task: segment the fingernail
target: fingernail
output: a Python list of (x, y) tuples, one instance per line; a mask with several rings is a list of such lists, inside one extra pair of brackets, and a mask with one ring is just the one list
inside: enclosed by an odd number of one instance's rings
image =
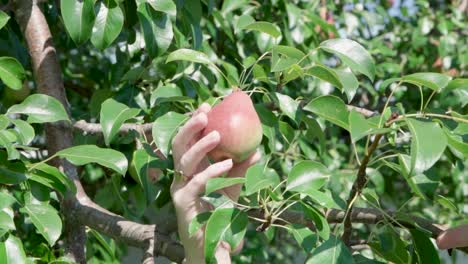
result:
[(218, 131), (213, 131), (209, 133), (208, 136), (210, 139), (217, 140), (220, 138), (220, 135)]
[(233, 163), (232, 159), (228, 159), (224, 161), (223, 162), (223, 166), (226, 168), (232, 167)]
[(204, 113), (200, 113), (195, 117), (198, 118), (199, 121), (203, 123), (207, 123), (208, 119), (207, 121), (207, 115)]

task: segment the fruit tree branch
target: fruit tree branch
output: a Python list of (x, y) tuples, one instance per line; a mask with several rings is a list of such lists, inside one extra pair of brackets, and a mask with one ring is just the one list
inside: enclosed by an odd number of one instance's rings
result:
[[(397, 227), (403, 226), (409, 228), (419, 227), (431, 232), (431, 237), (435, 239), (449, 227), (442, 224), (438, 224), (424, 218), (418, 217), (403, 213), (392, 211), (386, 211), (384, 215), (380, 210), (372, 208), (359, 208), (355, 207), (348, 215), (352, 223), (375, 224), (385, 220)], [(314, 223), (306, 217), (305, 217), (303, 213), (294, 211), (287, 211), (280, 215), (280, 217), (290, 223), (306, 226), (312, 230), (316, 229)], [(342, 210), (330, 209), (325, 214), (326, 219), (329, 224), (338, 224), (343, 222), (346, 216), (346, 212)], [(263, 210), (258, 209), (247, 212), (251, 216), (262, 219), (264, 216)], [(464, 248), (457, 248), (460, 250), (468, 254), (468, 247)], [(281, 221), (276, 224), (285, 224)], [(398, 223), (394, 222), (391, 219), (398, 221)]]
[[(97, 123), (88, 123), (83, 120), (81, 120), (76, 122), (73, 126), (74, 129), (81, 131), (88, 134), (97, 134), (102, 133), (102, 128), (101, 124)], [(138, 124), (126, 123), (121, 126), (119, 130), (120, 133), (128, 133), (132, 130), (133, 130), (146, 133), (151, 132), (152, 127), (153, 123)]]
[[(84, 120), (78, 120), (73, 126), (74, 129), (89, 134), (98, 134), (102, 133), (102, 128), (101, 124), (97, 123), (89, 123)], [(151, 132), (153, 123), (135, 124), (131, 123), (127, 123), (120, 126), (119, 132), (124, 134), (128, 133), (133, 130), (140, 132), (149, 133)], [(350, 105), (347, 105), (347, 108), (349, 111), (354, 110), (362, 114), (366, 117), (371, 117), (377, 114), (376, 112), (363, 108)], [(266, 104), (266, 108), (278, 110), (271, 102)]]

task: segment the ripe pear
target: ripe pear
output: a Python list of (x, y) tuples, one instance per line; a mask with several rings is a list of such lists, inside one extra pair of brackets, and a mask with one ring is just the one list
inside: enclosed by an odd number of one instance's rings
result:
[(232, 93), (225, 97), (223, 101), (213, 107), (211, 111), (207, 114), (208, 119), (208, 123), (203, 132), (203, 137), (213, 131), (217, 131), (220, 135), (220, 142), (216, 148), (209, 152), (208, 156), (215, 162), (231, 158), (235, 164), (241, 162), (254, 153), (261, 142), (263, 133), (261, 122), (250, 98), (247, 94), (240, 90), (234, 90)]

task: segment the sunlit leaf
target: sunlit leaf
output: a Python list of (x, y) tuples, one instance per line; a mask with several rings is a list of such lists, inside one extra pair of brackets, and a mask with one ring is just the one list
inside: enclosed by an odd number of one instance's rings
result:
[[(6, 86), (10, 87), (11, 89), (18, 90), (22, 89), (23, 85), (23, 80), (25, 77), (25, 71), (23, 67), (15, 58), (9, 57), (0, 57), (0, 78)], [(0, 10), (0, 14), (4, 13)], [(1, 22), (1, 15), (0, 17), (0, 24)]]
[(42, 94), (34, 94), (27, 97), (21, 104), (13, 105), (8, 109), (7, 114), (23, 114), (28, 115), (27, 121), (30, 123), (37, 123), (54, 122), (62, 120), (69, 120), (68, 115), (63, 106), (58, 100), (50, 96)]
[(373, 82), (375, 75), (375, 67), (373, 59), (367, 50), (358, 43), (352, 40), (348, 39), (331, 39), (325, 41), (320, 44), (320, 48), (328, 52), (334, 53), (337, 56), (354, 71), (357, 71), (365, 75)]
[(94, 145), (78, 145), (80, 146), (71, 147), (60, 151), (55, 154), (61, 158), (65, 158), (69, 161), (75, 165), (79, 166), (84, 165), (90, 163), (96, 163), (100, 165), (111, 169), (122, 175), (125, 175), (128, 166), (128, 162), (126, 158), (122, 153), (112, 149), (100, 148)]

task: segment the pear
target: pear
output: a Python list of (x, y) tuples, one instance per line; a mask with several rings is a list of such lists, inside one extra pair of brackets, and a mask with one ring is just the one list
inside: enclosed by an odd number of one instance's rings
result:
[(257, 148), (261, 143), (263, 132), (261, 123), (257, 113), (254, 108), (252, 101), (248, 95), (241, 90), (235, 89), (232, 93), (225, 97), (223, 101), (213, 107), (211, 111), (207, 114), (208, 119), (208, 123), (203, 132), (203, 137), (213, 131), (217, 131), (220, 135), (220, 142), (217, 147), (207, 154), (215, 162), (231, 158), (235, 164), (241, 162), (255, 152)]

